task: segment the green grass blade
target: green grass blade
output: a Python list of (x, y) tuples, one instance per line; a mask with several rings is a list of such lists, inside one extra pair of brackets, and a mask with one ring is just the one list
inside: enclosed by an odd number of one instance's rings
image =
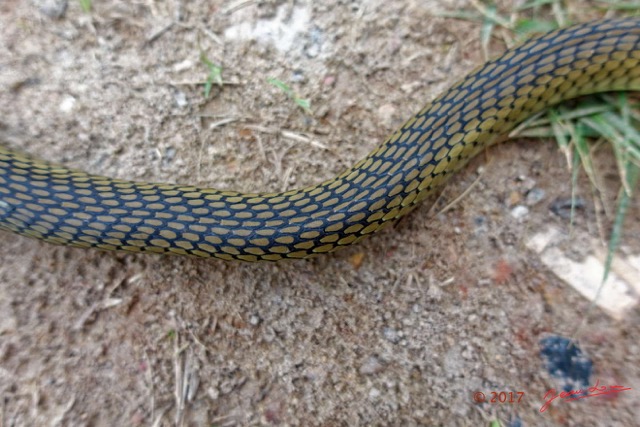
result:
[(614, 10), (631, 11), (637, 13), (640, 8), (640, 2), (636, 1), (632, 1), (624, 2), (617, 0), (601, 0), (598, 2), (603, 4), (595, 7), (601, 10)]
[[(609, 242), (607, 256), (605, 262), (605, 267), (602, 282), (605, 282), (609, 274), (614, 254), (618, 247), (623, 233), (623, 224), (632, 196), (625, 190), (624, 186), (621, 186), (617, 208)], [(640, 172), (640, 168), (631, 162), (625, 164), (626, 169), (627, 181), (632, 192), (635, 188)]]
[(208, 73), (204, 88), (204, 95), (205, 99), (209, 98), (211, 91), (212, 87), (214, 83), (221, 87), (223, 86), (222, 73), (222, 67), (213, 63), (206, 56), (203, 51), (200, 56), (200, 61), (208, 68)]
[(82, 9), (85, 13), (89, 13), (91, 11), (92, 7), (92, 0), (79, 0), (79, 3)]
[[(489, 59), (489, 44), (496, 24), (495, 20), (490, 18), (486, 14), (481, 27), (481, 33), (480, 38), (483, 51), (485, 59)], [(494, 4), (487, 7), (487, 12), (492, 16), (494, 16), (497, 10)]]
[(270, 77), (267, 80), (268, 82), (282, 91), (290, 98), (301, 108), (308, 114), (312, 114), (310, 106), (310, 101), (307, 99), (300, 98), (287, 84), (276, 78)]

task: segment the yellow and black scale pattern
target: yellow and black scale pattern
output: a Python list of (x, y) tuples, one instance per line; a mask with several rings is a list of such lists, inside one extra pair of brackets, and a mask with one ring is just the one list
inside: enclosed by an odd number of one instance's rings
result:
[(133, 182), (92, 175), (43, 161), (0, 147), (0, 229), (58, 244), (135, 252), (163, 253), (253, 261), (308, 257), (350, 245), (387, 226), (410, 211), (435, 188), (486, 146), (492, 144), (526, 118), (550, 105), (582, 95), (605, 91), (640, 89), (640, 17), (598, 21), (558, 30), (529, 41), (480, 67), (420, 111), (366, 157), (340, 175), (315, 186), (279, 193), (248, 194), (182, 185)]

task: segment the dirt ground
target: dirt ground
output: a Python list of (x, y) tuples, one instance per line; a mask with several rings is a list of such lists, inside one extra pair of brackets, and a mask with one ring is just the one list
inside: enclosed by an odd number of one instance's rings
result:
[[(570, 228), (569, 221), (549, 208), (571, 198), (570, 173), (554, 142), (523, 141), (492, 148), (453, 179), (438, 200), (426, 203), (393, 228), (345, 251), (308, 261), (258, 265), (172, 257), (141, 256), (56, 247), (6, 233), (0, 233), (0, 426), (470, 425), (487, 427), (493, 419), (514, 426), (640, 425), (640, 312), (636, 305), (616, 319), (598, 307), (584, 320), (590, 302), (556, 275), (526, 241), (550, 224), (562, 231), (556, 246), (572, 260), (601, 250), (602, 235), (610, 229), (611, 210), (594, 204), (588, 180), (580, 178), (579, 194), (586, 202)], [(313, 1), (96, 0), (91, 14), (71, 0), (66, 11), (55, 7), (66, 2), (3, 0), (0, 4), (0, 138), (5, 145), (97, 174), (140, 180), (181, 182), (237, 190), (281, 190), (315, 183), (338, 173), (359, 159), (414, 112), (483, 60), (478, 23), (440, 17), (437, 12), (471, 6), (465, 1)], [(540, 356), (540, 339), (553, 334), (568, 336), (585, 320), (578, 342), (593, 362), (594, 380), (633, 388), (614, 397), (558, 403), (540, 414), (545, 391), (558, 386)], [(613, 155), (604, 145), (596, 156), (607, 203), (612, 206), (619, 185)], [(629, 213), (621, 256), (640, 254), (640, 206), (636, 200)], [(477, 392), (524, 391), (521, 403), (474, 403)], [(224, 84), (203, 97), (208, 70), (199, 56), (221, 65)], [(267, 79), (278, 78), (312, 105), (308, 115)], [(448, 210), (441, 210), (473, 185), (472, 190)], [(497, 54), (506, 47), (498, 38), (490, 46)]]

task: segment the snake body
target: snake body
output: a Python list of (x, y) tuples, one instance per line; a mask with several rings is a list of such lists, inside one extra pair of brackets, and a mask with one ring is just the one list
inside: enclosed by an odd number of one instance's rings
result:
[(478, 68), (426, 106), (364, 158), (342, 174), (317, 185), (285, 192), (248, 194), (182, 185), (135, 182), (94, 175), (47, 162), (0, 147), (0, 229), (58, 244), (107, 250), (186, 255), (250, 261), (274, 261), (286, 258), (304, 258), (353, 244), (391, 224), (407, 213), (472, 157), (530, 116), (549, 106), (578, 96), (606, 91), (640, 89), (640, 17), (597, 21), (557, 30), (526, 42)]

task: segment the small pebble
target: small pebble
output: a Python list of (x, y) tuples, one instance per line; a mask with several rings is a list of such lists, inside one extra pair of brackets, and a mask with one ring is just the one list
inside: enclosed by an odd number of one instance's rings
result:
[(55, 19), (59, 19), (63, 17), (67, 9), (68, 4), (68, 0), (35, 0), (35, 3), (41, 13), (50, 18)]
[(488, 229), (488, 222), (486, 217), (481, 215), (474, 217), (473, 222), (474, 222), (475, 230), (476, 233), (482, 233), (487, 231)]
[(336, 79), (335, 75), (327, 75), (323, 80), (323, 84), (324, 86), (333, 87), (336, 81)]
[(546, 194), (546, 192), (542, 189), (536, 187), (527, 192), (525, 201), (527, 205), (531, 206), (535, 205), (540, 202), (545, 198)]
[(399, 342), (400, 338), (398, 331), (394, 329), (389, 327), (385, 327), (383, 330), (383, 334), (386, 339), (390, 342), (396, 344)]
[(564, 219), (569, 219), (571, 216), (571, 209), (573, 203), (574, 209), (582, 209), (586, 206), (585, 200), (577, 196), (573, 202), (571, 198), (567, 198), (557, 199), (551, 204), (550, 208), (553, 213)]
[(173, 147), (170, 146), (166, 148), (164, 158), (170, 161), (174, 159), (176, 153), (176, 149)]
[(181, 91), (177, 91), (174, 96), (176, 103), (178, 107), (183, 108), (187, 106), (189, 104), (185, 93)]
[(321, 30), (317, 26), (309, 31), (309, 39), (304, 48), (305, 55), (310, 58), (315, 58), (320, 54), (322, 46), (323, 34)]
[(360, 374), (365, 375), (369, 375), (377, 373), (383, 370), (383, 365), (376, 356), (371, 356), (363, 363), (359, 370)]
[(73, 111), (76, 104), (76, 100), (73, 96), (69, 95), (68, 95), (64, 97), (64, 99), (60, 102), (59, 107), (60, 111), (64, 113), (69, 113)]
[(529, 210), (527, 207), (522, 205), (518, 205), (511, 210), (511, 216), (516, 219), (522, 219), (525, 217), (529, 214)]
[(215, 401), (218, 399), (219, 399), (220, 394), (217, 388), (211, 387), (209, 387), (206, 392), (207, 394), (211, 399)]
[(515, 191), (512, 191), (509, 196), (508, 201), (508, 206), (512, 206), (516, 205), (520, 203), (522, 198), (519, 192)]
[(185, 60), (180, 62), (173, 65), (173, 71), (178, 73), (187, 70), (192, 69), (194, 66), (193, 60), (187, 59)]
[(298, 69), (298, 70), (293, 71), (291, 79), (292, 82), (301, 83), (305, 82), (306, 80), (306, 78), (303, 72), (303, 71)]
[(384, 104), (379, 107), (377, 111), (377, 115), (380, 119), (381, 123), (384, 127), (392, 127), (394, 123), (394, 117), (396, 113), (396, 108), (393, 104)]

